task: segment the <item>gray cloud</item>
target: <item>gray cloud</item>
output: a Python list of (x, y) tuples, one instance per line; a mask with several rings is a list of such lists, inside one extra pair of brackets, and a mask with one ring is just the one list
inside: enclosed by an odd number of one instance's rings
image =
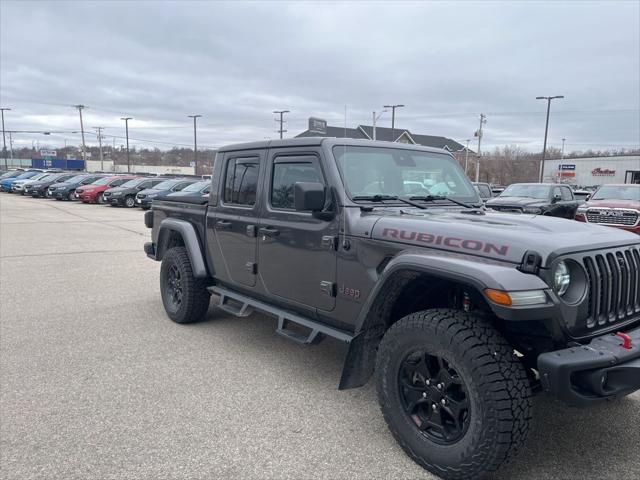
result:
[[(289, 136), (305, 130), (307, 116), (326, 117), (331, 124), (343, 125), (346, 104), (348, 126), (371, 122), (371, 111), (391, 101), (408, 105), (398, 113), (397, 126), (419, 133), (443, 135), (460, 140), (472, 137), (481, 111), (489, 115), (484, 139), (487, 147), (516, 143), (531, 150), (541, 149), (545, 105), (534, 96), (564, 94), (566, 98), (553, 103), (549, 143), (558, 145), (564, 136), (570, 150), (640, 145), (640, 5), (636, 2), (433, 2), (312, 3), (292, 2), (178, 2), (21, 2), (4, 0), (0, 5), (0, 103), (13, 108), (6, 118), (8, 130), (78, 130), (78, 118), (70, 104), (86, 103), (86, 126), (105, 125), (107, 134), (123, 136), (122, 115), (132, 116), (131, 137), (187, 145), (192, 141), (188, 113), (200, 113), (201, 144), (211, 146), (275, 136), (272, 109), (289, 108)], [(39, 141), (62, 144), (63, 135), (44, 137), (16, 133), (16, 142)], [(78, 142), (78, 134), (66, 134), (70, 141)], [(388, 114), (380, 122), (389, 124)]]

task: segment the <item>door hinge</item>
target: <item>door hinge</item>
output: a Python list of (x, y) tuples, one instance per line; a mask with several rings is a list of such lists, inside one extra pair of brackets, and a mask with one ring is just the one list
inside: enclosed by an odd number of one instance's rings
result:
[(321, 291), (331, 297), (335, 297), (336, 295), (336, 284), (332, 282), (326, 281), (321, 281), (320, 283), (320, 287)]
[(257, 274), (257, 263), (251, 262), (247, 262), (245, 265), (245, 269), (252, 274)]
[(325, 248), (332, 250), (337, 250), (338, 244), (338, 237), (334, 236), (323, 236), (321, 242), (322, 247)]

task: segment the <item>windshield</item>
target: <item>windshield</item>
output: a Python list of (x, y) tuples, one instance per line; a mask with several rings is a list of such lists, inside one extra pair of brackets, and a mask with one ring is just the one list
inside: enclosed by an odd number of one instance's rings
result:
[(101, 178), (92, 183), (91, 185), (107, 185), (112, 179), (113, 181), (113, 177), (105, 177)]
[(640, 201), (640, 185), (636, 186), (628, 185), (630, 186), (604, 186), (594, 193), (591, 199), (594, 200), (599, 200), (610, 199), (621, 200)]
[(210, 183), (206, 181), (203, 182), (197, 182), (190, 185), (189, 185), (182, 190), (182, 192), (198, 192), (204, 188)]
[(124, 183), (119, 187), (124, 188), (131, 188), (136, 186), (146, 179), (133, 179)]
[(477, 202), (479, 197), (455, 160), (447, 155), (421, 151), (396, 148), (350, 146), (334, 146), (333, 153), (337, 162), (347, 191), (350, 197), (379, 195), (404, 197), (419, 196), (448, 196), (464, 201)]
[(168, 190), (172, 188), (174, 186), (182, 181), (183, 180), (166, 180), (162, 182), (161, 182), (153, 187), (152, 188), (156, 190)]
[(65, 182), (72, 183), (78, 183), (82, 181), (85, 177), (85, 175), (77, 175), (75, 176), (70, 178), (66, 180), (65, 181)]
[(514, 184), (506, 188), (498, 197), (522, 197), (540, 199), (548, 199), (551, 186), (528, 184)]
[(30, 181), (31, 180), (41, 180), (49, 176), (50, 174), (45, 173), (41, 173), (31, 177)]

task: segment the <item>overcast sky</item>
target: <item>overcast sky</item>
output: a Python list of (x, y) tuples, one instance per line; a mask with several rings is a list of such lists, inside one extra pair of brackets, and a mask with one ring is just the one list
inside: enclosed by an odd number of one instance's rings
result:
[[(483, 143), (487, 148), (515, 143), (533, 151), (542, 149), (546, 103), (535, 96), (566, 95), (552, 104), (549, 143), (559, 147), (564, 136), (569, 149), (640, 147), (640, 1), (578, 2), (356, 2), (352, 3), (240, 2), (33, 2), (2, 0), (0, 4), (0, 104), (13, 110), (5, 113), (6, 130), (79, 130), (79, 120), (72, 104), (86, 104), (84, 127), (106, 126), (105, 134), (124, 137), (123, 116), (130, 116), (130, 135), (139, 146), (167, 148), (173, 145), (192, 145), (192, 123), (185, 115), (199, 113), (199, 144), (213, 147), (233, 142), (277, 137), (273, 109), (289, 109), (287, 137), (305, 131), (309, 115), (324, 118), (332, 125), (343, 126), (346, 106), (348, 127), (371, 123), (371, 112), (391, 102), (407, 105), (397, 112), (396, 126), (421, 134), (442, 135), (461, 141), (473, 137), (481, 111), (488, 116)], [(40, 146), (79, 142), (79, 134), (43, 136), (15, 133), (14, 146), (39, 140)], [(379, 120), (381, 126), (391, 126), (388, 112)], [(96, 144), (95, 134), (87, 134), (87, 143)]]

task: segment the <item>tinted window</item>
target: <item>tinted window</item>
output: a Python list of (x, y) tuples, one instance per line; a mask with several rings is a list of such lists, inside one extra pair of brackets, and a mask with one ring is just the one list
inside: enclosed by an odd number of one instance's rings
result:
[(110, 183), (110, 186), (114, 187), (122, 185), (125, 181), (128, 181), (125, 179), (117, 179)]
[(271, 190), (271, 205), (275, 208), (290, 209), (294, 209), (294, 184), (297, 182), (311, 182), (324, 183), (321, 174), (313, 162), (295, 161), (297, 162), (277, 163), (274, 164)]
[(549, 199), (550, 188), (544, 185), (530, 184), (514, 184), (507, 187), (499, 196), (502, 197), (521, 197), (541, 199)]
[(571, 191), (568, 187), (562, 187), (561, 190), (562, 200), (565, 201), (572, 201), (573, 199), (573, 197)]
[(229, 204), (250, 205), (254, 205), (256, 200), (257, 185), (259, 169), (258, 158), (236, 158), (228, 160), (225, 181), (224, 201)]

